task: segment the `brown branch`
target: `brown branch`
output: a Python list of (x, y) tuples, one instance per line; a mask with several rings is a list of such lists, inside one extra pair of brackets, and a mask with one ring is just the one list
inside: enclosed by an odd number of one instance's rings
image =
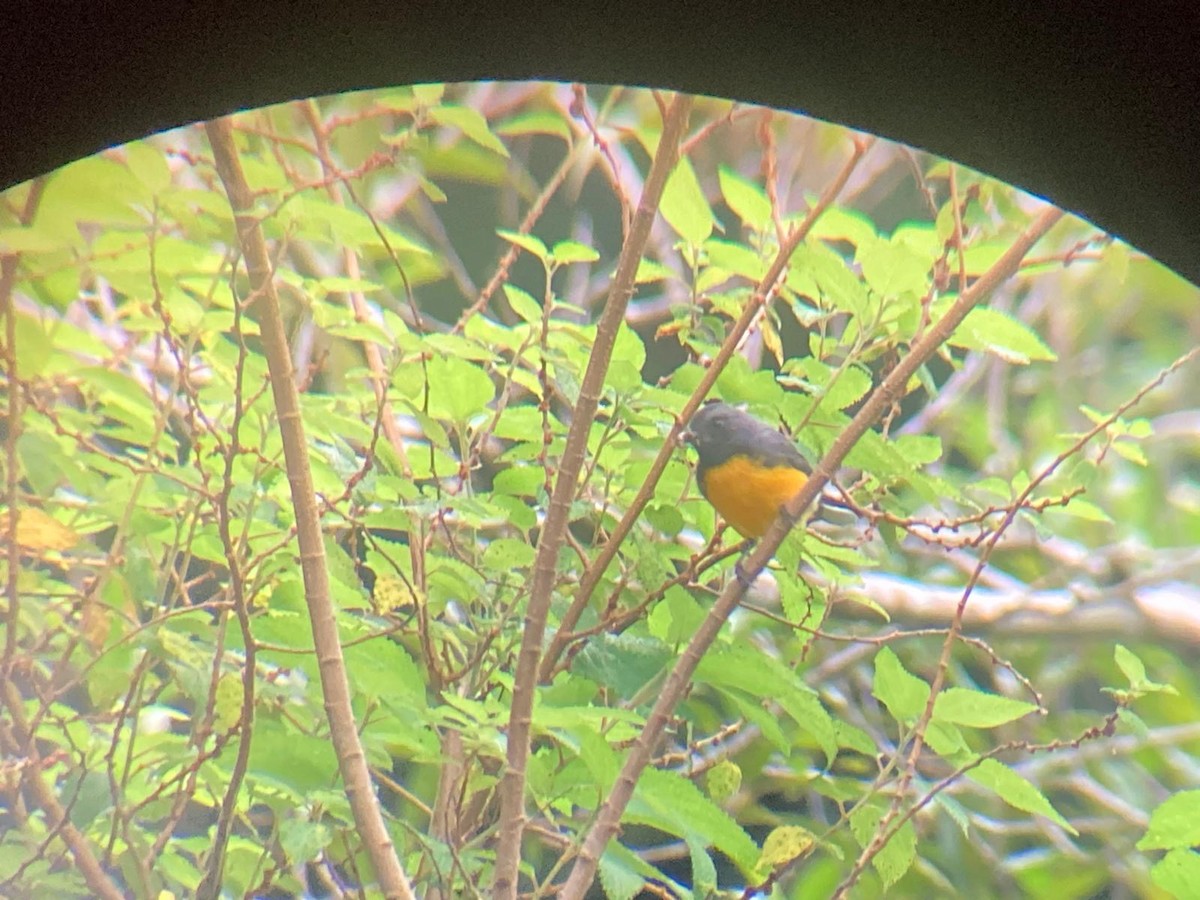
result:
[(540, 675), (543, 680), (548, 679), (566, 646), (574, 638), (571, 634), (605, 572), (652, 497), (656, 486), (676, 449), (679, 433), (711, 389), (735, 352), (741, 340), (772, 295), (797, 247), (804, 241), (821, 215), (836, 199), (872, 143), (867, 140), (855, 141), (853, 153), (837, 177), (828, 187), (789, 239), (785, 241), (694, 391), (653, 462), (647, 475), (637, 494), (593, 562), (584, 574), (579, 587), (545, 655)]
[(298, 395), (265, 240), (258, 219), (250, 213), (254, 200), (243, 173), (233, 140), (230, 118), (221, 118), (205, 125), (217, 168), (234, 212), (238, 237), (246, 262), (269, 369), (297, 525), (301, 568), (317, 657), (326, 713), (347, 796), (359, 832), (385, 896), (408, 899), (415, 897), (398, 859), (374, 792), (356, 725), (334, 613)]
[(1020, 262), (1030, 249), (1064, 215), (1059, 209), (1046, 208), (992, 267), (959, 297), (948, 311), (910, 350), (872, 394), (834, 442), (797, 495), (791, 499), (756, 548), (743, 562), (743, 577), (731, 579), (669, 675), (646, 722), (641, 736), (630, 750), (622, 770), (580, 848), (579, 855), (561, 894), (566, 898), (582, 898), (592, 882), (601, 853), (614, 833), (652, 751), (705, 651), (715, 639), (726, 618), (740, 602), (748, 584), (756, 578), (805, 509), (814, 502), (839, 465), (861, 437), (903, 393), (910, 378), (936, 351), (977, 304), (1017, 270)]
[(677, 94), (663, 123), (663, 134), (621, 254), (581, 386), (545, 522), (538, 543), (532, 587), (517, 665), (507, 737), (507, 765), (501, 785), (501, 811), (493, 895), (506, 900), (516, 897), (521, 840), (525, 822), (526, 766), (529, 752), (533, 702), (546, 623), (553, 592), (558, 551), (569, 520), (570, 508), (586, 453), (587, 439), (599, 400), (616, 337), (634, 287), (635, 275), (668, 177), (673, 168), (693, 102), (689, 95)]

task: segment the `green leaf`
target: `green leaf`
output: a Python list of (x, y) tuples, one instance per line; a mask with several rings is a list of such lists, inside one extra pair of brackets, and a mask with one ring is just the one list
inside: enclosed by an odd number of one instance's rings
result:
[(760, 184), (723, 165), (719, 167), (718, 176), (723, 198), (730, 209), (734, 211), (745, 225), (755, 230), (763, 230), (771, 219), (771, 205), (764, 189)]
[(739, 275), (753, 283), (759, 282), (766, 273), (767, 265), (761, 256), (745, 245), (716, 238), (709, 238), (703, 245), (710, 264), (719, 268), (721, 272), (718, 282), (723, 282), (728, 278), (730, 273)]
[[(884, 883), (885, 888), (894, 885), (909, 869), (915, 860), (917, 839), (915, 830), (910, 821), (904, 823), (888, 841), (875, 857), (872, 862)], [(851, 829), (860, 846), (865, 847), (871, 842), (884, 815), (884, 808), (868, 804), (856, 808), (850, 815)]]
[(871, 238), (859, 243), (855, 260), (860, 264), (864, 279), (871, 289), (884, 296), (895, 296), (903, 294), (923, 295), (927, 290), (932, 258), (918, 252), (907, 243)]
[(429, 106), (440, 102), (445, 93), (445, 85), (441, 83), (428, 83), (424, 84), (412, 85), (410, 89), (413, 96), (420, 105)]
[(524, 249), (545, 263), (549, 257), (549, 252), (544, 243), (534, 235), (515, 232), (504, 229), (496, 229), (496, 233), (502, 238)]
[(1017, 809), (1043, 816), (1055, 822), (1072, 835), (1078, 835), (1077, 830), (1057, 812), (1038, 788), (1014, 770), (994, 759), (986, 759), (977, 767), (967, 772), (967, 777), (994, 792), (1007, 803)]
[(759, 855), (758, 848), (747, 832), (726, 812), (716, 805), (690, 781), (674, 772), (648, 768), (642, 774), (622, 821), (650, 825), (684, 838), (690, 837), (717, 848), (730, 857), (744, 874), (752, 871)]
[(1151, 878), (1157, 886), (1169, 893), (1178, 900), (1200, 900), (1200, 853), (1187, 849), (1176, 849), (1169, 852), (1151, 868)]
[(671, 587), (662, 601), (656, 605), (647, 620), (647, 625), (651, 634), (670, 645), (678, 646), (687, 642), (695, 633), (705, 617), (705, 612), (688, 591), (677, 585)]
[(429, 396), (428, 412), (431, 417), (461, 424), (485, 410), (494, 397), (494, 386), (489, 376), (479, 367), (463, 359), (435, 354), (426, 364)]
[(713, 227), (713, 216), (689, 160), (685, 157), (680, 159), (669, 177), (662, 196), (659, 209), (664, 218), (677, 234), (691, 245), (699, 246), (711, 235)]
[(646, 879), (635, 870), (647, 865), (616, 841), (610, 841), (599, 861), (599, 878), (606, 897), (610, 900), (633, 900), (646, 884)]
[(54, 252), (69, 246), (69, 240), (58, 232), (44, 226), (40, 228), (15, 226), (0, 229), (0, 254), (23, 254), (34, 255)]
[(488, 544), (483, 554), (483, 562), (484, 566), (496, 571), (515, 571), (531, 567), (534, 561), (535, 553), (534, 549), (526, 542), (505, 538), (500, 538), (492, 541)]
[(163, 152), (148, 141), (143, 140), (131, 142), (124, 147), (127, 167), (153, 195), (165, 191), (171, 184), (171, 174)]
[(940, 437), (935, 435), (902, 434), (893, 439), (892, 444), (905, 461), (915, 467), (924, 466), (941, 459), (943, 452), (942, 441)]
[(792, 257), (787, 282), (788, 286), (799, 293), (817, 298), (824, 307), (847, 312), (861, 318), (867, 316), (872, 307), (872, 303), (863, 284), (846, 265), (842, 257), (820, 244), (804, 243), (798, 247)]
[(548, 110), (538, 110), (534, 109), (517, 113), (494, 126), (493, 130), (496, 134), (509, 137), (537, 134), (551, 135), (569, 142), (571, 134), (570, 128), (562, 116)]
[(329, 787), (338, 778), (338, 766), (332, 742), (328, 739), (305, 734), (275, 720), (260, 716), (256, 720), (247, 773), (247, 777), (253, 781), (277, 786), (299, 797), (310, 791)]
[(992, 353), (1011, 363), (1018, 364), (1027, 364), (1031, 361), (1057, 361), (1057, 356), (1030, 327), (1010, 315), (988, 307), (973, 308), (947, 341), (950, 345)]
[(651, 283), (675, 277), (675, 273), (670, 268), (655, 260), (643, 257), (640, 261), (635, 278), (637, 284)]
[(740, 788), (742, 780), (742, 769), (731, 760), (725, 759), (715, 765), (705, 775), (705, 787), (711, 799), (720, 805), (724, 805), (735, 796)]
[(503, 142), (490, 131), (486, 118), (477, 110), (471, 107), (452, 105), (444, 105), (429, 109), (429, 117), (434, 123), (458, 128), (470, 139), (484, 148), (507, 158), (509, 154)]
[(279, 844), (291, 863), (301, 865), (314, 859), (334, 840), (334, 830), (325, 822), (314, 822), (295, 816), (290, 816), (282, 819), (279, 825)]
[(614, 689), (619, 696), (628, 698), (636, 694), (650, 681), (660, 675), (674, 654), (667, 645), (656, 639), (641, 638), (626, 634), (617, 636), (603, 634), (590, 639), (577, 657), (573, 669), (576, 673), (597, 683)]
[(1065, 506), (1060, 508), (1058, 512), (1081, 520), (1109, 524), (1114, 522), (1111, 516), (1098, 506), (1090, 501), (1077, 497), (1072, 497)]
[(810, 231), (809, 239), (816, 239), (834, 241), (845, 241), (855, 246), (865, 243), (876, 238), (877, 230), (874, 221), (868, 216), (861, 212), (834, 205), (829, 207), (824, 211)]
[(1145, 693), (1165, 693), (1171, 695), (1178, 695), (1177, 689), (1171, 685), (1158, 683), (1150, 680), (1147, 676), (1144, 664), (1138, 656), (1122, 645), (1117, 644), (1114, 649), (1114, 657), (1118, 666), (1129, 681), (1132, 690)]
[(525, 291), (512, 285), (505, 285), (504, 289), (506, 298), (513, 311), (523, 320), (531, 324), (540, 325), (543, 314), (543, 309), (540, 303)]
[(556, 243), (550, 252), (553, 261), (558, 264), (582, 263), (595, 262), (600, 258), (598, 252), (589, 246), (574, 241), (567, 240)]
[(967, 688), (952, 687), (942, 691), (935, 700), (933, 717), (942, 721), (977, 728), (991, 728), (1010, 722), (1037, 711), (1038, 707), (1034, 704)]
[(151, 194), (126, 166), (102, 155), (95, 155), (69, 164), (48, 177), (33, 224), (38, 231), (61, 234), (75, 242), (80, 241), (74, 225), (78, 222), (92, 222), (109, 225), (144, 225), (148, 218), (134, 207), (148, 204)]
[(713, 650), (704, 656), (697, 668), (695, 678), (697, 682), (738, 689), (749, 693), (759, 701), (776, 700), (793, 720), (814, 738), (830, 764), (836, 756), (838, 748), (834, 723), (815, 693), (799, 679), (797, 673), (776, 659), (743, 645), (727, 645)]
[(927, 704), (930, 690), (929, 685), (905, 670), (894, 652), (888, 647), (883, 647), (876, 656), (873, 689), (874, 696), (887, 707), (890, 714), (901, 724), (913, 724), (922, 714)]
[(685, 842), (688, 847), (692, 870), (691, 877), (693, 896), (705, 897), (710, 896), (717, 886), (717, 872), (711, 857), (704, 846), (694, 838), (685, 836)]
[(1175, 794), (1154, 809), (1145, 834), (1135, 846), (1140, 850), (1163, 849), (1169, 850), (1190, 848), (1200, 844), (1200, 790), (1187, 790)]

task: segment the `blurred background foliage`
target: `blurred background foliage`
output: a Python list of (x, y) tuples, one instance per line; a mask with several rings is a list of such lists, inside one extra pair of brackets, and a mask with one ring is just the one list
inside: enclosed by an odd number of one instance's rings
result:
[[(227, 896), (333, 896), (370, 881), (326, 731), (275, 413), (230, 211), (199, 125), (118, 147), (6, 192), (0, 210), (4, 305), (4, 710), (0, 717), (0, 895), (92, 896), (66, 829), (75, 829), (121, 892), (192, 894), (210, 858), (212, 830), (243, 741), (250, 744), (222, 881)], [(538, 531), (630, 207), (636, 203), (661, 124), (656, 95), (641, 89), (488, 83), (369, 91), (241, 113), (233, 120), (286, 312), (356, 715), (399, 853), (421, 896), (482, 896), (488, 883), (511, 678)], [(857, 515), (792, 536), (711, 652), (603, 862), (596, 897), (737, 895), (825, 898), (843, 878), (891, 801), (900, 755), (935, 674), (946, 627), (985, 542), (1021, 488), (1200, 339), (1198, 289), (1129, 247), (1068, 216), (922, 372), (884, 426), (855, 449), (840, 480)], [(944, 787), (888, 844), (853, 896), (1195, 897), (1196, 838), (1186, 830), (1200, 770), (1200, 420), (1191, 361), (1055, 470), (1001, 538), (972, 598), (946, 676), (968, 713), (942, 712), (909, 790), (917, 801), (959, 766), (1007, 742), (1013, 747)], [(683, 162), (668, 187), (608, 375), (559, 568), (551, 632), (781, 240), (848, 164), (852, 135), (837, 125), (714, 99), (698, 100)], [(908, 344), (1009, 246), (1041, 201), (916, 150), (876, 140), (793, 259), (787, 276), (714, 392), (787, 429), (814, 460)], [(603, 575), (535, 710), (523, 890), (547, 897), (673, 661), (737, 558), (678, 450), (638, 525)], [(238, 628), (237, 603), (250, 609), (250, 633)]]

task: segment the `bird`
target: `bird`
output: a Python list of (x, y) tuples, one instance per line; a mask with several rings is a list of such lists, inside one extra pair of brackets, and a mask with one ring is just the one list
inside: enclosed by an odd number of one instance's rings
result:
[(698, 455), (697, 480), (702, 494), (726, 522), (746, 539), (759, 539), (765, 534), (786, 502), (796, 495), (806, 482), (813, 470), (791, 439), (752, 415), (722, 401), (709, 401), (694, 414), (682, 436), (683, 440), (696, 449)]

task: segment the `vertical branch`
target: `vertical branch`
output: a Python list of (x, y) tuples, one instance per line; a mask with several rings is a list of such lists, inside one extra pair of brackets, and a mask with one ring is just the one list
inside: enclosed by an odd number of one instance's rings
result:
[(516, 898), (521, 841), (525, 821), (524, 804), (533, 704), (544, 634), (553, 591), (557, 556), (568, 525), (569, 512), (586, 451), (587, 438), (599, 400), (618, 331), (634, 288), (634, 279), (668, 176), (672, 170), (693, 103), (691, 96), (677, 94), (664, 118), (662, 135), (625, 243), (623, 247), (580, 390), (545, 523), (538, 544), (532, 588), (517, 665), (507, 737), (507, 765), (501, 786), (501, 813), (493, 893), (496, 898)]
[(1056, 208), (1047, 208), (1016, 240), (1003, 256), (953, 303), (952, 307), (911, 349), (871, 395), (829, 449), (799, 492), (791, 499), (755, 549), (743, 562), (744, 578), (731, 579), (670, 673), (639, 737), (630, 750), (612, 790), (602, 806), (580, 849), (579, 855), (560, 896), (572, 900), (583, 897), (592, 882), (601, 853), (613, 835), (651, 753), (704, 653), (715, 639), (726, 618), (740, 602), (748, 584), (752, 584), (804, 510), (816, 499), (820, 492), (857, 441), (903, 393), (910, 378), (950, 336), (974, 306), (1017, 271), (1022, 259), (1032, 247), (1064, 214)]
[(238, 239), (247, 264), (254, 304), (258, 307), (260, 326), (278, 418), (295, 515), (303, 580), (321, 680), (325, 710), (347, 797), (359, 832), (385, 897), (409, 900), (415, 896), (396, 854), (374, 791), (356, 725), (334, 613), (298, 395), (262, 227), (251, 212), (253, 197), (241, 168), (228, 117), (205, 125), (217, 168), (235, 215)]
[[(217, 499), (218, 529), (229, 574), (229, 592), (243, 637), (242, 708), (237, 726), (238, 748), (216, 822), (212, 852), (196, 895), (201, 900), (220, 897), (226, 850), (237, 806), (237, 798), (248, 767), (254, 727), (256, 660), (257, 647), (251, 627), (246, 592), (247, 569), (242, 563), (232, 530), (231, 497), (235, 484), (234, 467), (241, 452), (240, 431), (245, 409), (244, 375), (247, 350), (242, 327), (243, 303), (234, 297), (234, 331), (238, 341), (239, 353), (235, 373), (233, 418), (225, 451), (222, 484)], [(221, 661), (220, 647), (214, 665), (213, 698), (219, 689)], [(210, 699), (210, 710), (215, 699)]]

